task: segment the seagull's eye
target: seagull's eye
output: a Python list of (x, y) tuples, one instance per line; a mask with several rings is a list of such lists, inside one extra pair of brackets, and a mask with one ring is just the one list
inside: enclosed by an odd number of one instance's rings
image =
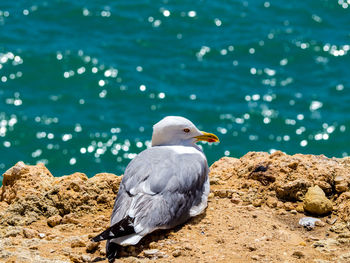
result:
[(189, 133), (190, 131), (190, 129), (186, 128), (183, 130), (185, 133)]

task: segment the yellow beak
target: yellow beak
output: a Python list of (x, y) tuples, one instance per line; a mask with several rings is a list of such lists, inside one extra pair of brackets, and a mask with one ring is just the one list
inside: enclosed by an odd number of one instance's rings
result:
[(220, 142), (218, 137), (215, 134), (209, 133), (202, 131), (201, 130), (202, 134), (202, 135), (197, 136), (193, 137), (197, 139), (197, 141), (217, 142)]

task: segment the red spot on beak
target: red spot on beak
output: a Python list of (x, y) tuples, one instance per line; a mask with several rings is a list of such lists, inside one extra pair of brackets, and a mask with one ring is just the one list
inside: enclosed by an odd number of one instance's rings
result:
[(217, 140), (212, 139), (208, 139), (208, 142), (215, 142)]

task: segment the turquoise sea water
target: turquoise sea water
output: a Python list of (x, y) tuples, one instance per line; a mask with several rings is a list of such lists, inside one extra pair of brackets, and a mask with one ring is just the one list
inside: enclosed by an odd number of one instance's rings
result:
[(192, 120), (200, 129), (218, 134), (222, 142), (218, 145), (202, 145), (210, 163), (225, 155), (239, 157), (250, 151), (273, 151), (278, 149), (290, 154), (309, 153), (340, 157), (350, 154), (350, 142), (348, 134), (350, 127), (350, 0), (232, 1), (226, 0), (204, 1), (167, 0), (163, 1), (119, 1), (43, 0), (26, 1), (0, 0), (0, 174), (20, 160), (30, 164), (44, 162), (55, 177), (79, 171), (91, 176), (104, 171), (120, 174), (131, 159), (149, 144), (153, 124), (166, 115), (182, 115)]

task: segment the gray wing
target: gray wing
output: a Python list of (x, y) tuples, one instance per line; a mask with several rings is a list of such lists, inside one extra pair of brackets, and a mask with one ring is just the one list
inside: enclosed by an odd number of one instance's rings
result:
[(170, 228), (182, 223), (190, 217), (191, 208), (201, 205), (203, 192), (208, 190), (206, 185), (208, 182), (208, 167), (206, 159), (200, 154), (179, 154), (165, 147), (153, 147), (142, 152), (132, 160), (125, 171), (115, 203), (111, 219), (111, 226), (128, 216), (134, 218), (134, 229), (137, 234), (144, 235), (158, 229)]

